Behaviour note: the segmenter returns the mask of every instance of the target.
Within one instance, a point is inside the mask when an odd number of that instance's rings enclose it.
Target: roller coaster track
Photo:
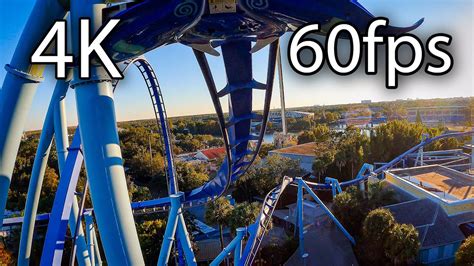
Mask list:
[[[288,177],[284,176],[282,183],[270,191],[266,196],[263,202],[262,208],[258,217],[255,223],[248,228],[249,235],[246,246],[243,253],[240,265],[251,265],[254,259],[257,254],[262,241],[265,235],[267,229],[272,220],[272,216],[278,201],[280,197],[288,185],[293,182],[293,178]]]
[[[251,40],[243,40],[222,44],[224,62],[226,66],[228,83],[224,89],[217,91],[205,55],[199,51],[194,51],[199,64],[203,73],[216,110],[226,149],[227,155],[215,178],[200,187],[185,193],[184,208],[201,205],[220,196],[226,191],[230,184],[245,172],[255,159],[262,143],[269,111],[275,71],[276,57],[278,46],[278,40],[270,45],[269,54],[269,61],[266,84],[259,83],[252,78],[251,51]],[[176,176],[172,171],[173,167],[173,162],[168,122],[158,81],[154,72],[149,63],[141,56],[124,63],[122,69],[123,73],[132,65],[137,66],[145,80],[151,97],[158,125],[166,152],[167,179],[171,188]],[[166,197],[140,202],[131,203],[133,210],[148,209],[159,209],[165,211],[169,209],[170,199]],[[262,115],[252,112],[252,89],[265,90],[265,101]],[[225,121],[223,112],[219,99],[227,95],[229,96],[229,119]],[[258,135],[249,134],[251,121],[263,121]],[[253,151],[247,147],[251,140],[257,141],[256,147]],[[37,220],[49,220],[49,214],[42,214],[37,216]],[[18,218],[13,220],[5,219],[6,226],[18,222]],[[112,84],[114,90],[118,87],[119,81],[115,80]],[[244,102],[245,106],[239,108],[238,102]],[[247,73],[243,75],[241,69],[246,69]],[[241,64],[234,63],[240,60]],[[245,79],[239,79],[242,75]]]
[[[276,203],[287,186],[293,182],[293,179],[285,177],[281,184],[270,191],[265,198],[261,211],[255,223],[248,227],[249,236],[243,253],[239,265],[252,265],[254,259],[258,252],[261,243],[265,235],[267,227],[271,220]],[[366,173],[367,168],[363,167],[359,175],[360,177],[352,180],[340,183],[341,188],[355,185],[366,180],[371,176],[376,176],[384,171],[396,166],[399,162],[420,148],[430,144],[435,141],[445,138],[454,137],[461,137],[474,134],[474,130],[469,132],[455,133],[450,133],[430,138],[425,139],[421,142],[395,158],[386,164],[376,169],[372,172]],[[304,181],[312,190],[331,190],[331,184],[313,183],[315,182]]]
[[[232,67],[227,68],[227,63],[238,59],[226,56],[226,49],[242,49],[241,57],[245,59],[245,54],[250,54],[250,42],[238,42],[236,47],[223,47],[224,59],[228,76],[228,85],[218,93],[205,56],[201,51],[194,51],[195,55],[203,73],[216,110],[223,137],[226,150],[226,157],[215,178],[204,185],[185,194],[184,208],[204,204],[222,195],[232,183],[247,170],[254,160],[262,143],[269,111],[278,45],[277,41],[271,44],[269,54],[269,66],[267,76],[267,84],[261,84],[252,79],[251,72],[249,80],[234,80],[232,74]],[[133,64],[138,68],[145,80],[152,102],[159,132],[162,136],[161,143],[165,149],[165,161],[169,193],[177,192],[176,176],[173,165],[173,156],[167,117],[163,99],[156,75],[148,62],[142,56],[124,63],[124,72]],[[292,178],[285,177],[282,183],[267,194],[259,216],[256,222],[248,228],[249,237],[241,259],[241,265],[249,265],[253,262],[272,217],[276,204],[286,187],[292,183]],[[410,154],[427,145],[442,138],[467,136],[474,132],[464,132],[446,134],[424,140],[386,164],[370,173],[362,175],[358,178],[340,183],[341,188],[354,185],[366,180],[369,176],[378,174],[395,166]],[[132,210],[156,209],[166,211],[169,207],[170,201],[168,197],[141,202],[132,202]],[[256,88],[265,90],[265,102],[263,116],[252,112],[252,90]],[[229,94],[229,118],[226,122],[220,103],[220,98]],[[262,126],[258,135],[250,134],[250,121],[262,121]],[[306,182],[313,190],[331,190],[330,184]],[[17,218],[8,218],[4,220],[4,226],[11,226],[22,222],[22,217]],[[237,111],[233,104],[237,99],[251,104]],[[51,214],[42,214],[37,216],[37,221],[49,220]],[[252,140],[257,140],[256,149],[252,150],[248,149],[248,143]],[[112,85],[114,91],[120,82],[114,81]],[[247,64],[247,69],[251,69],[251,60]],[[76,162],[81,164],[82,160]]]
[[[461,137],[474,134],[474,131],[470,131],[466,132],[454,133],[449,133],[425,139],[405,152],[391,160],[391,161],[376,169],[371,173],[360,175],[360,177],[358,178],[343,182],[339,183],[342,188],[354,185],[356,185],[361,182],[366,180],[372,175],[376,175],[380,174],[384,171],[389,169],[395,166],[409,155],[421,148],[426,146],[436,141],[444,138],[457,137]],[[331,185],[326,183],[322,183],[306,182],[313,190],[331,190]]]

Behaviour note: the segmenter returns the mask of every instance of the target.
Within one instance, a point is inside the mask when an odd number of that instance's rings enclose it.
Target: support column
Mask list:
[[[94,249],[95,259],[97,263],[95,264],[101,266],[102,264],[101,253],[100,255],[99,245],[100,245],[96,236],[96,231],[94,226],[94,230],[92,232],[92,236],[94,245]]]
[[[44,175],[46,168],[53,136],[55,132],[53,128],[53,119],[55,111],[55,106],[66,94],[69,82],[64,80],[58,80],[51,99],[43,126],[34,162],[29,184],[21,233],[18,261],[18,265],[29,265],[29,260],[31,252],[32,241],[37,211]],[[60,160],[59,155],[57,160]],[[84,265],[82,262],[80,265]]]
[[[57,153],[58,166],[61,174],[65,166],[66,160],[68,153],[69,142],[68,135],[65,99],[66,93],[60,96],[54,104],[54,123],[55,141]],[[79,225],[77,235],[75,242],[77,250],[76,257],[79,265],[91,265],[91,261],[93,258],[88,251],[84,235],[84,231],[82,225]],[[68,223],[70,229],[71,235],[75,235],[76,224],[77,220],[79,207],[76,195],[73,195],[72,202],[72,206]],[[69,81],[67,85],[69,87]]]
[[[237,237],[238,241],[234,250],[234,264],[235,266],[239,265],[240,260],[242,255],[242,240],[247,230],[244,228],[238,228],[236,229],[237,233]]]
[[[282,67],[281,54],[281,50],[279,45],[278,48],[277,62],[278,70],[279,81],[280,93],[281,109],[282,127],[282,131],[285,138],[287,134],[286,113],[285,100],[284,91],[283,72]]]
[[[305,252],[304,251],[304,235],[303,214],[303,185],[303,181],[301,177],[296,177],[295,179],[296,179],[298,184],[297,201],[297,222],[298,226],[299,246],[300,254],[302,257]]]
[[[86,227],[86,234],[88,250],[90,255],[91,265],[94,266],[95,266],[95,256],[94,252],[95,252],[94,246],[95,246],[93,234],[93,229],[94,231],[93,224],[92,216],[91,212],[89,212],[84,214]]]
[[[3,224],[3,217],[10,184],[16,158],[29,109],[38,85],[42,81],[42,77],[44,66],[30,64],[30,56],[37,45],[47,33],[55,20],[64,18],[66,11],[62,5],[56,0],[38,0],[35,5],[19,41],[10,64],[5,66],[7,71],[2,88],[0,91],[0,228]]]
[[[143,258],[129,200],[127,187],[116,123],[115,108],[111,83],[111,79],[105,69],[101,66],[91,66],[91,78],[87,80],[79,79],[79,69],[75,69],[72,85],[75,90],[77,109],[85,162],[90,186],[90,192],[96,218],[108,264],[113,265],[144,265]],[[83,17],[91,18],[92,32],[96,32],[101,25],[102,19],[102,10],[105,6],[104,1],[98,0],[71,0],[71,21],[73,37],[73,55],[79,55],[78,39],[79,19]]]
[[[178,212],[181,206],[181,198],[183,194],[176,194],[170,195],[171,204],[171,208],[168,215],[168,219],[159,255],[158,265],[168,265],[169,258],[171,251],[173,242],[175,238],[177,226]]]

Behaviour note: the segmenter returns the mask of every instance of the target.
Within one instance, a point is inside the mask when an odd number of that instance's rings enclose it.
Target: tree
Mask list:
[[[421,141],[422,135],[426,130],[422,124],[411,124],[405,120],[396,120],[377,127],[370,140],[370,161],[388,161],[401,154]]]
[[[216,224],[219,226],[220,242],[221,249],[224,249],[223,228],[224,226],[228,225],[229,216],[232,211],[233,207],[230,203],[229,200],[223,197],[220,197],[215,200],[208,203],[205,215],[206,222],[212,224]]]
[[[15,259],[13,252],[12,252],[6,248],[8,247],[2,237],[0,240],[0,256],[1,260],[0,265],[14,265],[16,264]]]
[[[302,144],[312,142],[326,142],[329,138],[333,137],[329,127],[325,124],[318,124],[309,130],[307,130],[303,131],[298,137],[298,144]]]
[[[244,201],[253,201],[255,196],[264,197],[271,189],[280,184],[284,176],[296,176],[301,175],[305,172],[300,167],[299,161],[280,156],[281,155],[269,155],[263,160],[257,160],[242,177],[237,180],[235,187],[235,189],[232,194],[235,199],[239,202]]]
[[[270,143],[263,143],[258,154],[260,156],[258,157],[265,158],[267,156],[268,156],[269,151],[270,151],[276,148],[274,144]]]
[[[392,215],[389,210],[380,208],[371,211],[364,220],[362,234],[362,242],[363,250],[365,250],[363,254],[363,260],[367,261],[375,265],[382,265],[387,264],[388,257],[387,259],[385,252],[385,245],[386,241],[389,237],[392,229],[394,227],[395,221]]]
[[[236,205],[232,210],[230,214],[228,223],[232,233],[234,233],[237,228],[241,227],[245,227],[255,222],[260,212],[261,207],[258,202],[248,203],[250,202],[243,202]]]
[[[316,149],[321,151],[319,151],[312,165],[312,169],[318,178],[320,178],[323,173],[325,173],[326,169],[334,162],[335,158],[335,152],[336,151],[331,148],[324,148],[324,151],[319,148]]]
[[[459,248],[457,252],[455,257],[456,261],[456,265],[463,266],[471,266],[474,261],[474,235],[470,235]]]
[[[341,223],[352,235],[359,237],[362,225],[367,213],[367,208],[364,203],[363,198],[363,194],[355,187],[350,187],[345,191],[337,195],[334,199],[333,203],[332,210],[334,214]]]
[[[369,183],[368,188],[368,205],[369,209],[374,209],[379,207],[388,205],[396,203],[395,197],[395,193],[393,190],[386,188],[383,186],[383,182],[379,181],[375,182],[373,182]]]
[[[141,248],[147,265],[156,264],[158,257],[158,251],[160,250],[163,238],[164,233],[166,228],[166,221],[163,219],[157,219],[155,220],[145,221],[137,223],[136,226]]]
[[[419,111],[420,110],[417,110],[416,119],[416,123],[422,124],[423,123],[421,115]]]
[[[385,265],[389,264],[398,265],[405,265],[413,261],[418,254],[420,245],[418,236],[418,232],[413,225],[402,224],[398,224],[389,210],[381,208],[379,208],[369,212],[369,213],[364,221],[361,247],[359,249],[360,256],[362,256],[362,261],[375,265]]]
[[[182,162],[175,163],[177,175],[179,189],[183,191],[188,191],[201,186],[209,180],[209,177],[204,164],[193,164]]]
[[[263,247],[260,252],[260,257],[265,261],[265,265],[284,265],[287,260],[294,254],[298,247],[298,238],[289,237],[287,236],[283,244],[279,244],[280,239],[270,239],[269,244]]]
[[[131,176],[133,181],[138,184],[143,185],[147,185],[153,180],[159,180],[162,187],[166,188],[165,172],[164,171],[165,169],[164,160],[162,156],[158,154],[153,154],[153,158],[149,152],[142,152],[144,153],[134,155],[131,159],[126,161],[128,169],[127,173]],[[163,191],[166,192],[166,190]]]
[[[299,135],[298,136],[298,145],[306,143],[313,142],[315,141],[315,137],[313,132],[309,130],[305,130]]]
[[[369,213],[364,221],[363,227],[363,231],[364,235],[367,239],[370,239],[372,243],[379,245],[383,239],[387,236],[395,223],[395,219],[388,209],[379,208],[374,210]]]
[[[401,224],[395,224],[390,232],[388,237],[385,241],[385,253],[393,265],[403,265],[409,262],[414,261],[419,252],[420,244],[418,236],[418,232],[413,225]]]

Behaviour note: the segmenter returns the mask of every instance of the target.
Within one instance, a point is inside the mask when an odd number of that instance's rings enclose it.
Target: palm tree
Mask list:
[[[223,197],[221,197],[209,203],[208,204],[207,209],[205,215],[206,222],[213,224],[218,224],[219,228],[221,250],[224,249],[223,228],[224,226],[228,225],[229,217],[233,207],[230,203],[229,200]]]

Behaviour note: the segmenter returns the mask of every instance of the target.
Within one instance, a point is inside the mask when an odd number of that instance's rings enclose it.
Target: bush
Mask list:
[[[456,253],[455,260],[456,258],[456,265],[465,266],[472,266],[474,261],[474,235],[470,235],[460,247]]]
[[[418,232],[413,225],[401,224],[395,224],[386,241],[385,249],[386,255],[390,260],[392,264],[397,265],[404,264],[410,262],[414,260],[418,254],[418,251],[420,247],[420,243],[418,237]]]
[[[366,208],[363,204],[362,199],[362,193],[355,188],[351,188],[345,192],[338,194],[335,198],[333,202],[332,210],[334,214],[350,234],[356,236],[360,235],[362,224],[367,213]]]
[[[260,253],[260,257],[265,261],[265,265],[283,265],[294,253],[298,247],[298,239],[292,237],[288,237],[282,245],[278,245],[275,241],[271,241],[271,243],[261,249]]]
[[[418,254],[420,245],[418,237],[418,232],[412,225],[398,224],[389,210],[380,208],[371,211],[364,221],[362,239],[357,250],[358,256],[363,264],[372,265],[403,265],[412,262]]]

